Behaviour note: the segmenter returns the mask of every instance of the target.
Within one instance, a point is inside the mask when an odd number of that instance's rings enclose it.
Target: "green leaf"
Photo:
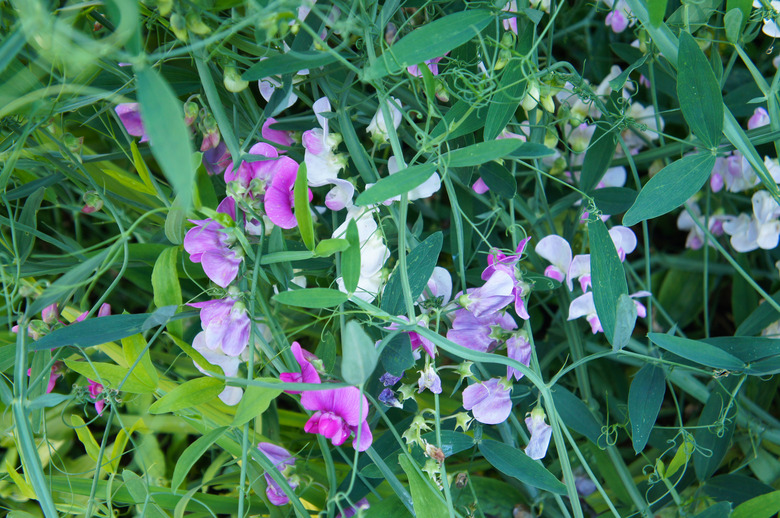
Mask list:
[[[662,368],[652,364],[647,364],[638,371],[633,380],[630,387],[628,402],[628,408],[631,425],[631,433],[634,450],[637,455],[644,450],[661,407],[664,397],[666,388],[665,379],[665,374]]]
[[[482,440],[478,446],[481,453],[490,464],[503,473],[531,486],[547,491],[562,495],[566,494],[566,486],[562,483],[542,465],[529,457],[522,451],[506,444],[492,440]]]
[[[71,417],[71,424],[75,430],[76,433],[79,440],[82,444],[87,454],[93,461],[97,461],[99,455],[100,447],[85,422],[80,416],[73,414]]]
[[[430,178],[437,168],[437,164],[427,163],[410,167],[403,169],[392,175],[382,178],[375,184],[367,189],[358,196],[355,202],[356,205],[361,206],[378,204],[396,196],[406,193],[420,185]]]
[[[361,386],[371,375],[375,369],[379,358],[378,352],[374,342],[362,328],[357,321],[351,320],[346,324],[344,334],[342,338],[342,358],[341,371],[343,379],[352,385]]]
[[[332,238],[323,240],[318,243],[314,251],[316,256],[321,257],[328,257],[338,252],[346,251],[350,245],[349,241],[345,239],[336,239]]]
[[[630,74],[632,72],[643,65],[647,59],[652,55],[648,53],[643,55],[635,61],[615,78],[610,80],[609,84],[613,91],[618,91],[622,89],[627,81]]]
[[[252,66],[242,74],[241,78],[245,81],[254,81],[285,74],[296,73],[300,70],[318,68],[337,61],[338,57],[336,51],[327,52],[319,51],[298,51],[290,50],[290,51],[272,56],[257,63]]]
[[[704,491],[707,495],[712,497],[715,501],[727,501],[737,506],[753,498],[764,494],[771,493],[774,489],[770,486],[750,477],[739,474],[733,473],[731,474],[719,475],[707,480]]]
[[[451,107],[444,115],[441,121],[435,126],[430,135],[431,139],[437,139],[445,135],[448,141],[473,132],[481,128],[484,124],[487,108],[483,107],[474,109],[472,104],[464,100],[460,100]]]
[[[752,11],[752,0],[727,0],[726,7],[726,17],[724,19],[727,36],[732,43],[737,42],[748,21],[750,18]],[[740,12],[739,25],[736,26],[732,23],[737,19],[735,15],[729,16],[732,11]],[[733,35],[735,39],[731,39]]]
[[[342,104],[337,111],[337,115],[339,123],[339,128],[349,155],[364,182],[369,183],[374,182],[378,176],[374,162],[369,158],[368,154],[359,139],[353,125],[347,108]],[[351,90],[345,89],[344,93],[345,95]]]
[[[415,513],[417,516],[429,518],[448,518],[450,514],[438,490],[434,488],[428,480],[413,466],[412,461],[404,454],[400,454],[398,458],[399,463],[407,476]]]
[[[349,248],[341,255],[341,271],[343,276],[345,288],[349,293],[353,293],[357,288],[360,275],[361,261],[361,256],[359,236],[357,225],[354,219],[350,219],[347,227],[346,238],[349,244]]]
[[[306,289],[299,289],[282,292],[273,296],[272,300],[285,305],[308,308],[327,308],[337,306],[347,301],[349,296],[341,291],[325,288],[308,288]]]
[[[256,386],[248,386],[239,404],[233,421],[232,426],[239,427],[260,415],[267,410],[273,400],[277,398],[283,391],[280,389],[274,389]],[[256,378],[257,380],[272,383],[279,382],[274,378]]]
[[[686,121],[694,134],[710,149],[717,147],[723,130],[724,118],[724,108],[720,85],[704,54],[694,38],[689,33],[682,31],[679,40],[677,91],[681,110]]]
[[[332,331],[326,331],[323,335],[315,351],[315,355],[322,361],[325,372],[330,373],[332,372],[335,366],[336,356],[336,341]]]
[[[171,481],[171,489],[175,492],[184,481],[191,468],[203,455],[222,435],[228,428],[223,426],[212,430],[206,434],[197,439],[185,449],[177,459]]]
[[[185,228],[188,211],[183,208],[181,200],[178,195],[174,200],[165,219],[164,232],[167,239],[172,243],[178,245],[182,245],[185,234]]]
[[[408,333],[398,333],[391,339],[386,344],[382,350],[380,360],[385,370],[394,376],[403,376],[404,371],[414,366],[415,362],[414,357],[412,353],[410,339]]]
[[[37,213],[44,198],[46,189],[41,187],[34,192],[26,199],[20,216],[19,223],[34,230],[37,229]],[[17,233],[18,245],[18,263],[24,263],[32,251],[35,240],[34,235],[29,232],[21,231]]]
[[[528,142],[524,142],[520,147],[510,154],[509,158],[520,159],[535,159],[553,155],[555,152],[553,149],[549,148],[542,144]]]
[[[106,387],[115,389],[130,393],[141,394],[151,393],[155,391],[157,387],[147,383],[133,372],[126,368],[113,364],[97,362],[91,362],[89,363],[80,361],[64,360],[66,366],[73,371],[87,378],[100,383]]]
[[[650,22],[654,27],[658,27],[663,21],[664,16],[666,11],[667,1],[669,0],[648,0],[648,9]]]
[[[638,194],[635,190],[629,188],[619,187],[607,187],[593,190],[592,197],[597,207],[603,214],[612,215],[620,214],[627,211],[635,202]]]
[[[301,163],[298,170],[294,188],[294,204],[295,214],[302,240],[309,250],[314,250],[315,244],[313,225],[309,203],[307,175],[306,165]]]
[[[608,127],[601,124],[597,124],[584,158],[580,179],[580,187],[583,191],[588,192],[592,190],[599,182],[609,167],[614,155],[617,144],[615,133]]]
[[[225,388],[225,382],[219,379],[210,377],[201,377],[186,382],[176,387],[150,406],[148,412],[151,414],[160,414],[167,413],[199,405],[210,401],[217,397]]]
[[[147,343],[142,334],[139,333],[122,339],[122,347],[126,362],[132,366],[140,356],[141,359],[133,370],[133,375],[146,386],[157,388],[159,384],[159,377],[157,371],[152,363],[150,353],[147,347]]]
[[[148,482],[135,473],[129,470],[125,470],[121,473],[124,484],[131,496],[134,503],[140,506],[139,515],[150,518],[168,518],[166,513],[156,504],[149,493]]]
[[[637,309],[633,299],[625,294],[621,294],[617,300],[615,327],[614,335],[612,341],[613,350],[622,350],[629,342],[634,329],[637,317]]]
[[[623,225],[632,226],[642,221],[654,218],[667,213],[682,205],[692,196],[699,191],[710,176],[716,160],[714,155],[707,153],[699,153],[695,155],[686,156],[665,167],[650,179],[642,189],[633,205],[623,217]]]
[[[443,55],[455,48],[469,41],[474,37],[493,20],[493,14],[486,10],[469,10],[451,14],[423,26],[415,30],[385,50],[384,54],[363,71],[362,81],[375,81],[387,75],[401,72],[408,67]]]
[[[525,143],[519,139],[512,138],[502,139],[483,142],[450,151],[441,156],[441,163],[445,164],[449,167],[466,167],[480,165],[505,157],[517,150]]]
[[[177,194],[181,208],[186,211],[190,208],[192,201],[192,193],[195,177],[195,169],[192,164],[192,148],[188,129],[184,121],[183,108],[181,103],[175,96],[170,86],[154,68],[144,65],[143,68],[135,67],[137,82],[137,90],[143,123],[151,145],[151,150],[166,177]]]
[[[86,280],[94,271],[100,267],[107,257],[110,250],[108,248],[82,262],[77,266],[71,269],[47,288],[30,306],[27,314],[34,315],[41,312],[45,307],[65,298]],[[55,334],[57,330],[44,338]],[[36,350],[34,343],[31,350]],[[68,325],[65,329],[72,327]]]
[[[417,245],[407,256],[407,271],[412,300],[416,301],[425,288],[437,263],[439,254],[442,248],[443,238],[442,231],[433,234]],[[400,271],[396,268],[390,278],[384,290],[381,303],[381,309],[392,315],[399,315],[403,313],[405,308]]]
[[[492,141],[502,132],[516,111],[526,85],[523,68],[522,60],[512,60],[507,64],[499,81],[497,89],[488,106],[483,137],[485,141]]]
[[[735,356],[719,348],[701,341],[696,341],[661,333],[651,333],[646,336],[654,343],[660,347],[677,355],[701,365],[717,369],[723,369],[735,372],[740,372],[744,370],[746,366],[744,362]]]
[[[143,332],[156,326],[167,323],[169,320],[187,318],[197,315],[197,312],[189,312],[172,315],[175,308],[169,306],[147,314],[134,314],[112,315],[76,322],[55,331],[30,344],[29,350],[33,351],[68,346],[89,347],[119,340],[132,335]]]
[[[623,294],[628,295],[628,290],[623,267],[614,244],[605,225],[600,219],[588,222],[588,229],[590,242],[593,298],[595,307],[605,335],[611,344],[614,340],[618,298]]]
[[[730,502],[720,502],[711,506],[705,510],[697,514],[696,514],[694,518],[728,518],[731,514],[732,507]]]
[[[580,434],[586,437],[594,444],[604,446],[604,440],[599,441],[602,434],[602,425],[596,418],[591,411],[582,400],[560,385],[555,385],[552,390],[552,394],[556,409],[564,423],[568,427]]]
[[[181,289],[177,273],[177,267],[178,247],[169,247],[162,252],[155,263],[152,273],[152,284],[154,295],[154,303],[157,308],[169,306],[179,307],[183,304]],[[178,336],[182,336],[183,330],[182,323],[178,321],[169,323],[169,331]]]
[[[780,313],[769,304],[764,303],[759,305],[739,326],[734,335],[751,336],[758,334],[766,327],[780,318]],[[780,303],[780,290],[772,295],[772,299],[776,302]]]
[[[492,161],[480,166],[479,171],[480,176],[493,193],[506,199],[510,199],[514,197],[517,187],[516,181],[510,172],[502,165],[494,161]]]
[[[732,401],[730,391],[735,389],[738,381],[736,376],[730,376],[719,383],[712,384],[710,395],[701,412],[694,435],[697,447],[693,455],[693,462],[696,476],[699,481],[704,481],[710,478],[718,468],[729,449],[735,426],[737,406],[736,402]]]
[[[727,39],[734,44],[738,44],[739,39],[743,28],[743,15],[739,9],[730,9],[724,17],[724,26],[726,31]]]
[[[44,408],[50,408],[58,405],[66,401],[73,399],[73,394],[66,394],[48,393],[40,396],[29,402],[26,408],[31,411]]]

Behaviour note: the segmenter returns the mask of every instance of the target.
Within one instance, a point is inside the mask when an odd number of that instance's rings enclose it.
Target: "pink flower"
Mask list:
[[[264,139],[275,144],[286,147],[290,147],[295,143],[289,132],[284,130],[279,130],[271,128],[271,125],[276,124],[277,121],[273,118],[268,117],[262,127],[261,135]],[[280,151],[281,154],[284,151]]]
[[[747,126],[749,130],[764,126],[769,125],[771,121],[768,113],[765,108],[760,107],[756,108],[753,114],[748,121]]]
[[[593,334],[604,331],[597,314],[593,297],[593,292],[587,292],[572,301],[569,308],[569,315],[567,320],[571,320],[585,316],[592,329]],[[646,316],[646,309],[644,305],[635,300],[634,302],[636,306],[638,317],[643,318]],[[650,296],[650,292],[644,291],[640,291],[629,295],[631,298]]]
[[[104,389],[103,385],[92,380],[88,379],[89,384],[88,387],[88,391],[91,398],[93,399],[96,411],[97,411],[98,415],[101,415],[104,409],[106,404],[104,399],[100,397]]]
[[[240,355],[248,345],[250,322],[244,304],[229,297],[228,298],[187,304],[201,309],[200,315],[202,328],[205,332],[205,345],[213,351],[222,350],[225,354],[235,357]]]
[[[355,386],[342,388],[304,392],[301,398],[301,404],[308,410],[316,411],[305,424],[304,430],[309,433],[317,433],[332,441],[335,446],[343,444],[349,436],[354,434],[353,447],[358,451],[362,452],[369,448],[373,440],[371,432],[366,419],[369,409],[366,397]],[[358,444],[358,432],[361,436]]]
[[[540,240],[535,247],[536,253],[541,257],[552,263],[552,264],[545,269],[544,276],[563,282],[567,275],[572,261],[572,252],[568,241],[557,235],[549,235]]]
[[[293,466],[296,459],[284,448],[271,443],[263,442],[258,444],[258,450],[271,461],[275,468],[281,472],[288,466]],[[264,474],[267,485],[266,495],[273,505],[280,506],[289,503],[289,498],[274,479],[267,473]],[[299,485],[287,477],[288,483],[293,490]]]
[[[518,34],[517,21],[516,15],[511,17],[502,19],[502,24],[505,30],[512,31],[516,35]],[[501,11],[510,12],[517,12],[518,10],[517,4],[516,0],[511,0],[505,4]]]
[[[532,350],[530,342],[526,332],[522,330],[510,336],[506,343],[507,347],[507,356],[529,367]],[[515,380],[519,380],[525,375],[516,368],[507,366],[507,378],[511,380],[513,376]]]
[[[128,134],[132,136],[141,137],[140,142],[147,142],[149,139],[144,127],[141,117],[139,105],[138,103],[126,103],[115,106],[115,110]]]
[[[438,64],[445,56],[440,56],[425,61],[424,63],[428,68],[432,75],[436,76],[439,72],[438,68]],[[417,64],[407,67],[407,71],[412,75],[416,77],[422,77],[422,74],[419,69],[419,66]]]
[[[270,186],[265,194],[264,201],[266,213],[271,221],[276,225],[284,229],[290,229],[297,226],[297,220],[292,210],[294,205],[294,198],[293,189],[297,176],[298,168],[298,164],[284,156],[289,162],[285,164],[280,164],[280,168],[274,175]]]
[[[477,194],[483,194],[489,191],[489,188],[482,178],[480,176],[473,185],[472,188]]]
[[[186,233],[184,240],[184,248],[190,255],[190,261],[197,263],[201,263],[205,273],[209,278],[224,289],[237,277],[240,265],[243,260],[243,254],[230,248],[234,238],[227,233],[225,227],[220,223],[210,218],[202,220],[188,220],[196,225]],[[218,212],[226,214],[233,208],[233,218],[235,215],[235,206],[224,202],[230,198],[225,198],[218,208]]]
[[[476,420],[484,424],[498,424],[506,420],[511,412],[513,406],[510,397],[511,387],[507,388],[499,378],[492,378],[484,382],[480,382],[472,384],[463,391],[463,405],[466,410],[471,410]]]
[[[622,33],[628,26],[629,22],[625,15],[619,10],[614,10],[607,13],[605,24],[612,28],[613,32],[618,33]]]
[[[431,358],[435,357],[436,351],[435,344],[415,331],[406,331],[410,339],[412,350],[418,360],[420,356],[419,348],[422,348]],[[399,329],[400,325],[393,323],[388,326],[384,329],[391,330]],[[421,319],[417,321],[417,325],[424,328],[427,328],[426,324],[427,320]],[[396,317],[409,323],[409,319],[404,315],[400,315]]]
[[[319,360],[316,355],[302,348],[297,341],[292,343],[291,350],[300,367],[300,372],[284,372],[280,373],[280,380],[286,383],[321,383],[320,377],[316,369],[312,363]],[[286,393],[291,394],[300,394],[300,391],[287,390]]]
[[[530,417],[525,417],[525,423],[531,435],[529,442],[524,451],[531,459],[538,460],[542,459],[546,455],[552,432],[552,427],[545,422],[546,415],[544,411],[541,407],[537,407],[530,412]]]

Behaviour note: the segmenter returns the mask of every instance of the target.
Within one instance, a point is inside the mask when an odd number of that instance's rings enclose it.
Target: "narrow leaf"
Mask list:
[[[480,176],[493,193],[506,199],[510,199],[514,197],[517,189],[517,184],[514,178],[507,168],[495,161],[491,161],[479,167],[479,174]]]
[[[631,434],[634,449],[637,455],[644,450],[661,407],[666,389],[664,369],[651,364],[646,364],[635,376],[630,387],[628,403],[628,407],[631,424]]]
[[[294,187],[294,204],[295,214],[302,240],[309,250],[314,250],[315,244],[313,224],[309,202],[309,196],[306,165],[302,163],[299,167]]]
[[[346,238],[349,244],[349,248],[345,250],[341,257],[341,271],[343,276],[345,288],[349,293],[353,293],[357,288],[360,274],[361,262],[361,256],[359,236],[357,225],[354,219],[350,219],[347,227]]]
[[[346,251],[350,245],[349,241],[345,239],[335,239],[331,238],[320,241],[317,245],[314,251],[316,256],[321,257],[328,257],[338,252]]]
[[[451,167],[465,167],[481,165],[492,160],[499,159],[511,154],[520,148],[525,143],[519,139],[511,138],[483,142],[462,148],[456,149],[442,155],[441,159],[441,163]]]
[[[500,442],[492,440],[482,440],[479,444],[479,450],[488,462],[501,472],[531,486],[562,495],[566,493],[566,486],[543,466],[529,457],[521,450]]]
[[[584,158],[580,179],[580,187],[583,191],[588,192],[592,190],[599,182],[607,170],[613,158],[617,144],[615,134],[610,128],[600,124],[597,124]]]
[[[150,406],[148,411],[152,414],[159,414],[171,412],[194,406],[211,401],[215,398],[223,391],[225,384],[222,380],[210,377],[202,377],[188,381],[183,384],[178,386],[165,395]]]
[[[428,163],[405,168],[392,175],[382,178],[375,184],[360,194],[354,203],[359,206],[371,205],[379,203],[399,195],[406,193],[420,185],[430,178],[437,168],[436,164]]]
[[[169,306],[174,306],[179,307],[183,304],[181,289],[177,272],[177,267],[178,247],[169,247],[162,252],[155,263],[152,273],[152,284],[154,296],[154,305],[159,308]],[[182,336],[183,331],[182,322],[171,322],[169,331],[178,336]]]
[[[590,241],[593,298],[595,307],[605,335],[611,344],[614,339],[618,300],[622,294],[628,295],[628,290],[623,266],[619,259],[617,251],[604,223],[599,219],[587,223]]]
[[[327,308],[337,306],[347,301],[349,296],[341,291],[325,288],[308,288],[306,289],[299,289],[282,292],[273,296],[272,300],[285,305],[308,308]]]
[[[724,110],[723,101],[720,85],[706,57],[694,38],[689,33],[682,31],[679,39],[677,91],[681,110],[686,121],[694,134],[710,149],[717,147],[723,130],[724,118]]]
[[[299,51],[291,50],[282,54],[278,54],[264,59],[252,66],[242,74],[243,81],[254,81],[285,74],[296,73],[300,70],[318,68],[337,61],[338,57],[336,51],[327,52],[319,51]]]
[[[516,111],[525,88],[524,72],[521,60],[512,60],[505,68],[499,80],[498,87],[488,107],[484,131],[484,141],[494,140],[504,129]]]
[[[735,356],[719,348],[701,341],[697,341],[661,333],[648,333],[648,338],[654,343],[660,347],[677,355],[701,365],[717,369],[725,369],[734,372],[740,372],[744,370],[746,366],[744,362]]]
[[[223,426],[212,430],[206,434],[197,439],[185,449],[177,459],[171,481],[171,490],[176,491],[183,482],[192,467],[203,455],[224,433],[229,428]]]
[[[637,309],[633,299],[625,294],[621,294],[617,302],[615,328],[612,344],[614,350],[621,350],[627,345],[632,335],[635,325],[637,317]]]

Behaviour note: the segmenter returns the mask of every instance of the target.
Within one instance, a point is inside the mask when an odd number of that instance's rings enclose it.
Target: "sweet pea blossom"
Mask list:
[[[229,295],[227,298],[187,304],[191,306],[201,309],[200,316],[202,329],[205,333],[205,346],[214,351],[222,350],[227,355],[237,357],[244,351],[249,342],[250,322],[245,305]]]
[[[94,402],[95,408],[98,414],[101,415],[104,409],[106,404],[105,399],[100,396],[104,390],[104,386],[94,380],[88,379],[88,392],[90,396]]]
[[[207,362],[222,369],[224,377],[233,377],[237,376],[241,360],[238,356],[232,356],[225,353],[221,346],[214,348],[207,347],[206,338],[206,332],[202,331],[195,336],[192,344],[193,348],[201,354]],[[240,402],[243,395],[243,390],[239,387],[226,386],[219,395],[220,400],[230,406],[236,405]],[[193,362],[196,368],[205,375],[210,376],[209,372],[193,360]]]
[[[606,17],[605,24],[611,28],[616,33],[621,33],[627,28],[634,25],[635,22],[632,11],[624,0],[604,0],[611,10]]]
[[[684,209],[677,218],[677,226],[679,230],[689,231],[688,235],[686,239],[685,247],[695,250],[699,249],[704,245],[705,236],[703,232],[694,221],[694,217],[704,226],[705,220],[697,203],[690,201],[685,203],[690,209],[694,216]],[[728,216],[718,215],[711,215],[708,219],[708,228],[713,235],[718,236],[724,234],[723,224],[729,219]],[[710,242],[710,246],[715,246]]]
[[[729,216],[722,226],[725,233],[731,236],[731,244],[737,252],[748,252],[760,248],[768,250],[776,248],[780,239],[780,207],[768,192],[763,190],[755,193],[752,198],[753,212],[752,218],[746,214],[740,214],[739,217]]]
[[[567,320],[573,320],[584,316],[590,325],[593,334],[604,331],[597,314],[593,297],[593,292],[587,292],[572,301],[569,308],[569,315]],[[638,301],[634,300],[638,317],[644,318],[647,313],[645,306]],[[652,293],[645,291],[640,291],[629,295],[632,298],[650,296]]]
[[[531,459],[538,460],[542,459],[546,454],[549,444],[552,432],[552,427],[545,422],[546,415],[543,409],[538,406],[531,411],[528,417],[525,418],[525,423],[531,435],[529,442],[524,451]]]
[[[262,138],[268,141],[281,146],[288,147],[292,146],[295,142],[288,131],[275,129],[271,128],[272,125],[277,123],[276,119],[269,117],[263,124],[261,132]],[[284,151],[279,150],[280,154]]]
[[[336,515],[336,518],[350,518],[356,515],[360,511],[369,509],[370,505],[367,499],[365,497],[360,500],[353,506]]]
[[[531,238],[527,237],[519,242],[514,254],[506,255],[500,252],[491,253],[488,257],[488,266],[483,272],[481,278],[487,282],[475,291],[470,290],[467,296],[463,298],[461,303],[465,308],[467,303],[477,317],[486,312],[501,309],[505,306],[499,306],[508,287],[510,288],[510,294],[514,302],[515,311],[520,318],[528,321],[530,317],[525,306],[525,300],[530,292],[530,285],[523,280],[520,271],[516,266],[522,256],[525,247]]]
[[[440,299],[441,306],[447,305],[451,298],[453,285],[450,273],[444,267],[435,266],[431,277],[427,283],[425,289],[416,302],[418,305],[432,299]]]
[[[484,424],[498,424],[506,420],[511,412],[513,406],[510,398],[511,386],[507,387],[504,383],[508,383],[505,379],[491,378],[490,380],[475,383],[463,390],[463,405],[466,410],[471,410],[476,420]]]
[[[537,254],[551,263],[544,271],[545,276],[556,280],[562,283],[566,279],[572,260],[572,252],[569,243],[562,237],[555,235],[550,235],[541,239],[536,245],[534,249]],[[571,282],[569,288],[571,291]]]
[[[288,383],[321,383],[320,377],[313,363],[319,361],[316,355],[302,348],[297,341],[291,344],[291,350],[300,368],[300,372],[282,372],[279,376],[281,381]],[[299,391],[287,390],[286,393],[291,394],[297,394],[302,393]]]
[[[389,139],[389,134],[388,127],[381,105],[370,122],[366,130],[370,135],[372,140],[377,143],[386,143]],[[402,119],[402,112],[400,111],[401,101],[393,97],[390,97],[385,101],[392,120],[391,121],[394,128],[398,129]]]
[[[472,189],[478,194],[483,194],[489,191],[489,188],[482,178],[480,176],[475,182],[472,186]]]
[[[780,37],[780,29],[774,19],[770,17],[771,18],[764,18],[763,23],[762,32],[766,35],[772,38],[776,38]],[[771,10],[776,14],[780,9],[780,1],[774,0],[770,2]],[[759,0],[753,0],[752,6],[756,8],[763,8],[763,3]]]
[[[145,128],[141,116],[139,103],[125,103],[116,105],[115,110],[128,134],[137,137],[141,137],[140,142],[147,142],[149,138],[145,131]]]
[[[322,97],[313,103],[312,107],[320,127],[309,130],[303,133],[302,142],[305,149],[304,162],[307,168],[307,180],[310,186],[317,187],[330,184],[335,186],[326,196],[325,205],[335,212],[351,205],[354,192],[354,185],[349,181],[337,178],[338,173],[347,166],[344,156],[335,154],[334,150],[341,141],[340,137],[330,134],[328,120],[322,113],[331,111],[331,103],[326,97]]]
[[[514,333],[506,342],[507,350],[507,356],[521,363],[526,366],[529,366],[532,352],[530,340],[526,331],[522,330]],[[514,380],[519,380],[525,375],[520,371],[512,366],[507,366],[507,379],[511,380],[514,376]]]
[[[190,255],[190,261],[197,263],[201,263],[206,275],[219,286],[226,288],[237,276],[240,265],[243,260],[243,251],[239,248],[231,248],[236,239],[228,232],[226,227],[214,219],[209,218],[202,220],[188,220],[196,225],[186,233],[183,244],[185,249]],[[217,212],[230,215],[228,205],[223,201],[218,208]]]
[[[424,61],[424,65],[428,68],[433,76],[437,76],[439,73],[438,64],[446,55],[437,57]],[[422,77],[422,74],[419,69],[419,66],[417,64],[407,67],[407,71],[412,75],[416,77]]]
[[[345,387],[341,388],[304,392],[301,398],[301,404],[308,410],[316,411],[305,424],[304,430],[309,433],[317,433],[332,441],[335,446],[339,446],[344,443],[349,436],[354,434],[353,447],[358,451],[362,452],[369,448],[373,440],[371,431],[366,420],[369,408],[367,398],[355,387]],[[358,443],[358,432],[361,436]]]
[[[482,352],[489,352],[499,345],[508,333],[517,328],[517,324],[509,314],[504,312],[493,312],[479,318],[465,308],[455,312],[455,317],[450,328],[447,333],[447,338],[453,342],[467,348]]]
[[[423,370],[419,371],[420,376],[418,380],[418,393],[422,393],[426,388],[436,395],[442,393],[441,380],[433,365],[428,363]]]
[[[419,359],[421,355],[419,349],[422,348],[432,359],[436,353],[435,343],[434,345],[433,342],[414,331],[406,331],[409,337],[415,359]],[[427,329],[428,319],[424,317],[419,319],[416,323],[419,326]],[[391,330],[399,329],[400,325],[393,323],[388,326],[384,329]],[[409,319],[404,315],[400,315],[396,317],[409,323]]]
[[[748,121],[747,127],[750,130],[769,125],[771,121],[767,110],[761,107],[755,109],[753,114]]]
[[[375,210],[355,206],[348,208],[347,217],[344,223],[333,232],[332,238],[343,238],[346,234],[347,227],[350,220],[355,220],[359,236],[361,259],[360,274],[355,295],[368,303],[373,301],[379,293],[383,278],[382,273],[382,267],[390,256],[390,251],[385,245],[373,215]],[[337,282],[339,290],[348,294],[342,277],[338,277]]]
[[[260,442],[257,447],[260,452],[273,464],[276,469],[282,472],[288,467],[294,465],[296,458],[289,453],[285,448],[268,442]],[[266,472],[264,476],[267,485],[266,490],[266,494],[269,500],[273,505],[280,506],[288,503],[289,499],[277,482]],[[292,490],[298,487],[297,482],[285,476]]]

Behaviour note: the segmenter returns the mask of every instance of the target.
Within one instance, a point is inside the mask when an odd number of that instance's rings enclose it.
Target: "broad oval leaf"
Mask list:
[[[155,391],[157,387],[147,383],[138,377],[128,369],[114,364],[95,362],[90,363],[79,361],[65,360],[64,362],[69,369],[80,374],[85,377],[100,383],[108,388],[112,388],[130,393],[140,394],[151,393]]]
[[[186,476],[192,467],[203,455],[222,435],[228,428],[223,426],[212,430],[206,434],[200,437],[187,447],[177,459],[171,481],[171,490],[176,491],[183,482]]]
[[[436,169],[436,164],[428,163],[417,165],[403,169],[392,175],[382,178],[375,184],[367,189],[356,198],[355,204],[359,206],[372,205],[377,204],[394,197],[406,193],[422,184],[429,179]]]
[[[151,145],[151,150],[166,177],[177,194],[177,199],[185,212],[191,207],[193,186],[195,182],[195,169],[192,163],[192,148],[188,129],[184,120],[182,104],[175,96],[170,86],[156,69],[145,65],[141,68],[136,66],[137,90],[143,123]]]
[[[551,391],[556,409],[564,424],[568,427],[580,434],[586,437],[594,444],[606,447],[605,441],[601,439],[602,433],[602,426],[581,398],[576,396],[568,390],[559,385],[555,385]]]
[[[452,14],[425,25],[415,30],[385,50],[384,54],[378,58],[371,66],[364,70],[362,80],[367,81],[374,81],[390,74],[394,74],[402,71],[406,68],[443,55],[473,38],[493,20],[493,14],[486,10],[469,10]]]
[[[616,314],[615,327],[612,344],[614,350],[622,350],[629,342],[635,326],[637,317],[637,308],[632,298],[625,294],[621,294],[618,299],[616,309]]]
[[[603,214],[612,215],[620,214],[626,212],[634,203],[638,194],[635,190],[623,187],[607,187],[593,190],[592,197],[597,207]]]
[[[273,296],[271,299],[285,305],[308,308],[326,308],[338,306],[348,300],[348,296],[340,291],[327,288],[308,288],[306,289],[299,289],[282,292]]]
[[[511,138],[483,142],[450,151],[442,155],[441,162],[450,167],[466,167],[480,165],[484,164],[493,160],[499,159],[511,154],[522,146],[525,143],[519,139]]]
[[[677,91],[681,110],[686,121],[694,134],[710,149],[717,147],[723,130],[724,118],[724,107],[720,85],[706,57],[694,38],[688,32],[682,31],[679,40]]]
[[[644,449],[646,445],[662,404],[666,389],[665,374],[662,368],[651,364],[646,364],[635,376],[631,384],[629,392],[628,407],[631,424],[631,433],[634,450],[638,454]]]
[[[522,451],[506,444],[492,440],[482,440],[479,444],[479,450],[488,462],[501,472],[531,486],[562,495],[566,493],[566,486],[543,466],[529,457]]]
[[[148,411],[152,414],[159,414],[171,412],[194,406],[211,401],[219,395],[225,388],[225,382],[217,378],[207,377],[201,377],[186,382],[176,387],[151,405]]]
[[[370,377],[376,367],[379,358],[379,354],[373,341],[363,329],[357,321],[353,320],[347,323],[342,338],[342,359],[341,370],[344,381],[353,385],[360,386]]]
[[[770,518],[780,512],[780,490],[755,497],[741,504],[735,509],[731,515],[732,518]]]
[[[407,270],[412,300],[415,301],[424,290],[436,266],[443,241],[443,236],[441,232],[436,232],[417,245],[407,256]],[[383,292],[381,309],[392,315],[399,315],[403,313],[405,308],[400,273],[400,269],[396,268],[390,278]]]
[[[696,341],[661,333],[648,333],[648,338],[654,343],[660,347],[677,355],[702,365],[716,369],[723,369],[735,372],[740,372],[744,370],[746,366],[744,362],[735,356],[715,346],[706,343],[702,341]]]
[[[624,270],[613,241],[610,236],[605,224],[599,218],[594,221],[587,222],[590,242],[593,298],[595,307],[605,335],[611,344],[614,340],[615,326],[617,311],[617,302],[621,295],[628,295],[628,290]]]
[[[706,152],[684,157],[665,167],[649,180],[638,195],[636,200],[623,218],[623,225],[632,226],[639,222],[660,216],[669,212],[680,206],[692,196],[699,191],[710,176],[716,160],[715,156]]]
[[[183,304],[181,289],[177,272],[177,260],[179,247],[169,247],[162,251],[154,265],[152,273],[152,282],[155,306],[159,308],[169,306],[174,306],[179,307]],[[182,336],[183,330],[181,322],[174,322],[169,325],[169,331],[178,336]]]
[[[406,370],[414,366],[415,362],[408,333],[398,333],[386,343],[381,352],[380,359],[385,370],[394,376],[402,376]]]

